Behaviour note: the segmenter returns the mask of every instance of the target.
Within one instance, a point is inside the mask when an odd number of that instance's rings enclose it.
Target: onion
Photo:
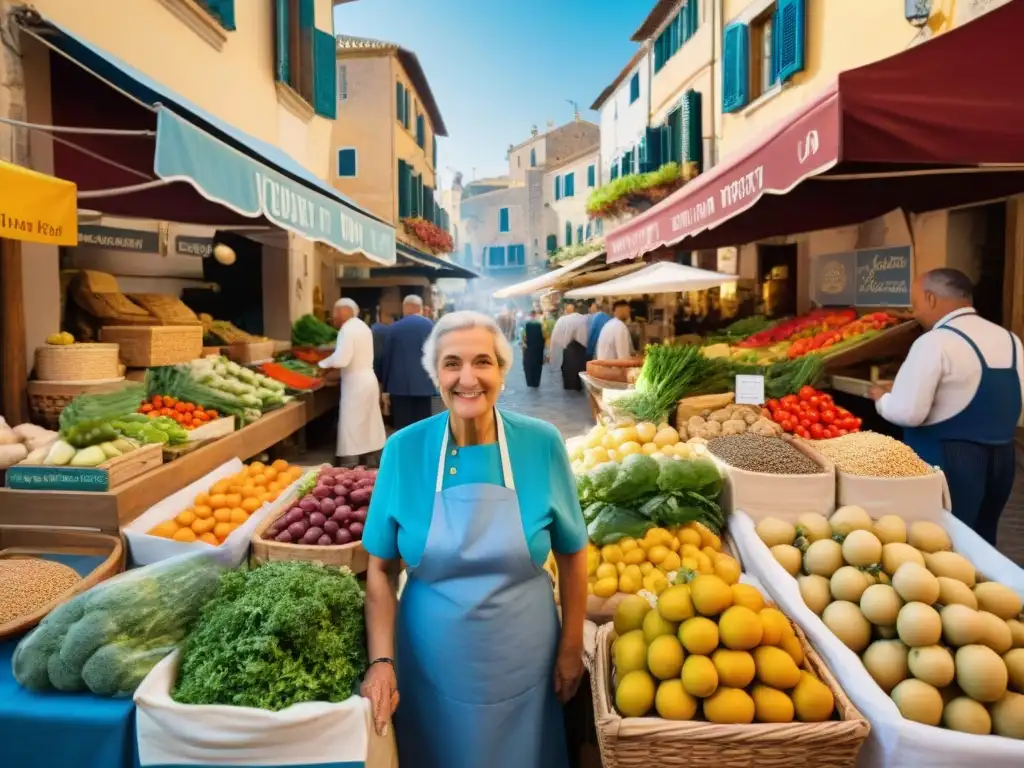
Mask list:
[[[303,511],[307,513],[319,510],[319,502],[316,498],[310,497],[306,497],[299,502],[299,506]]]
[[[365,523],[367,515],[367,507],[362,507],[355,510],[350,515],[349,519],[355,522],[361,523]]]
[[[311,526],[323,528],[322,527],[327,518],[322,512],[312,512],[309,517],[309,522]]]
[[[299,507],[293,507],[284,518],[286,525],[303,520],[307,514]]]
[[[333,520],[328,520],[321,526],[325,533],[329,535],[334,536],[340,528],[339,523]]]
[[[313,494],[317,499],[325,498],[331,495],[331,489],[328,485],[324,484],[318,484],[313,490]]]
[[[291,533],[287,530],[278,534],[275,538],[276,542],[287,543],[293,543],[293,537]]]
[[[353,512],[352,508],[347,505],[337,506],[336,510],[331,517],[331,519],[340,522],[344,522],[348,520]]]
[[[317,540],[316,544],[322,546],[326,546],[331,545],[335,542],[332,536],[324,534]]]
[[[358,489],[352,491],[349,496],[349,501],[354,505],[361,506],[367,503],[370,497],[370,493],[364,489]]]
[[[364,527],[362,522],[354,522],[349,525],[348,529],[355,540],[361,539]]]
[[[353,542],[353,538],[349,531],[344,528],[340,528],[334,535],[335,544],[342,545]]]
[[[287,530],[293,538],[297,539],[302,537],[308,529],[308,523],[304,521],[298,521],[289,525]]]
[[[332,490],[334,496],[336,497],[340,496],[343,497],[348,494],[348,488],[343,484],[339,484],[334,486]]]
[[[337,505],[335,500],[331,498],[326,498],[320,501],[320,510],[326,517],[330,517],[336,509]]]

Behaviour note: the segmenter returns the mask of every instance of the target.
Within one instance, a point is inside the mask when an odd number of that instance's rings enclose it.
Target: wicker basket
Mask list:
[[[81,382],[108,381],[119,377],[118,360],[119,349],[117,343],[78,343],[69,345],[47,345],[35,349],[35,375],[38,380],[50,382]]]
[[[128,368],[139,368],[172,365],[188,362],[201,356],[203,345],[203,330],[201,325],[187,326],[104,326],[100,335],[104,341],[116,342],[120,347],[121,360]]]
[[[45,381],[28,381],[27,388],[31,420],[35,424],[56,430],[59,425],[59,414],[75,398],[84,394],[97,394],[117,391],[125,386],[122,379],[112,381],[92,383],[69,383]]]
[[[244,365],[271,360],[274,354],[276,342],[272,340],[265,341],[236,343],[227,346],[226,355],[229,359],[239,364]]]
[[[828,686],[833,693],[838,719],[819,723],[723,725],[700,721],[669,721],[656,718],[622,718],[613,707],[611,646],[615,636],[613,624],[606,624],[598,630],[595,658],[592,664],[592,685],[595,722],[604,768],[649,768],[652,764],[664,768],[687,768],[699,766],[719,766],[733,768],[792,768],[796,766],[813,766],[817,768],[850,768],[855,765],[859,751],[870,732],[870,725],[848,698],[825,665],[810,646],[799,627],[793,625],[805,653],[804,667]]]

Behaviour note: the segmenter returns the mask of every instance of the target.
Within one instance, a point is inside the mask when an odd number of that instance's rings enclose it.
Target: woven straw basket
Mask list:
[[[121,361],[129,368],[141,368],[181,364],[200,357],[203,345],[203,328],[199,324],[182,326],[119,326],[107,325],[102,328],[101,337],[104,341],[116,342],[120,348],[119,353]]]
[[[811,649],[799,627],[793,625],[806,653],[804,668],[812,672],[832,690],[839,719],[818,723],[723,725],[700,721],[671,721],[655,718],[622,718],[613,707],[611,646],[615,636],[613,624],[606,624],[598,630],[595,657],[592,663],[592,685],[595,722],[604,768],[692,768],[707,766],[718,768],[794,768],[808,766],[819,768],[853,768],[859,752],[870,731],[869,723],[856,709],[817,654]]]
[[[118,347],[117,343],[77,343],[69,345],[48,345],[36,348],[34,366],[37,379],[52,382],[75,382],[108,381],[119,377]]]

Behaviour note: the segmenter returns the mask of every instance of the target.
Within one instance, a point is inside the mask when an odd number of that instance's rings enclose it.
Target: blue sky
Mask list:
[[[653,6],[653,0],[638,3],[633,0],[360,0],[335,8],[335,32],[390,41],[412,50],[419,57],[448,129],[449,137],[440,141],[439,171],[445,188],[451,183],[452,169],[462,171],[466,180],[485,177],[507,172],[506,149],[527,139],[534,123],[542,132],[548,119],[559,125],[573,118],[569,99],[577,101],[584,118],[597,122],[597,114],[588,108],[628,61],[637,47],[629,38]]]

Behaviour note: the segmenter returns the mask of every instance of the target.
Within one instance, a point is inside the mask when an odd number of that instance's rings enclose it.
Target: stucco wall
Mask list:
[[[600,110],[600,166],[602,183],[610,181],[610,170],[613,162],[619,158],[624,151],[631,149],[644,137],[648,122],[650,99],[650,80],[651,64],[649,54],[645,54],[603,105]],[[634,72],[639,73],[640,97],[630,105],[630,82]]]
[[[684,91],[694,87],[706,94],[710,87],[698,88],[693,82],[711,66],[714,35],[711,20],[711,3],[720,0],[701,0],[699,11],[699,23],[695,33],[664,65],[661,70],[653,75],[650,108],[652,115],[666,113],[676,107]],[[676,16],[674,12],[666,20],[664,27]],[[711,114],[710,104],[705,104],[705,111]]]
[[[577,227],[583,226],[585,233],[589,220],[586,210],[586,203],[592,189],[587,186],[587,170],[589,166],[594,165],[596,175],[600,152],[597,148],[594,151],[558,168],[544,174],[544,191],[545,201],[553,215],[551,223],[555,228],[545,234],[556,234],[559,247],[565,246],[565,226],[567,222],[572,224],[572,242],[577,243]],[[565,182],[564,177],[569,173],[574,173],[574,196],[564,197]],[[553,193],[556,176],[562,179],[560,183],[563,193],[560,199],[556,200]]]
[[[530,244],[528,216],[528,188],[522,185],[475,196],[462,201],[461,216],[464,229],[464,237],[472,246],[474,265],[480,266],[484,257],[483,250],[488,245]],[[509,209],[509,232],[503,233],[499,232],[499,210],[504,207]]]

